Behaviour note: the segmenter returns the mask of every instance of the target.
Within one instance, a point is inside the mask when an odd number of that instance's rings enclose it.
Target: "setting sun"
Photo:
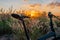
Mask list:
[[[41,16],[41,13],[39,11],[35,10],[27,10],[26,12],[25,10],[25,15],[28,16],[29,16],[33,18],[33,17],[36,18]]]
[[[31,16],[36,16],[36,13],[33,9],[31,12]]]

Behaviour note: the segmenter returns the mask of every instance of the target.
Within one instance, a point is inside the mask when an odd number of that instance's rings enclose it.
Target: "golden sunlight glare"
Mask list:
[[[28,16],[32,18],[36,18],[41,16],[41,13],[39,11],[35,10],[27,10],[26,12],[25,10],[25,15]]]

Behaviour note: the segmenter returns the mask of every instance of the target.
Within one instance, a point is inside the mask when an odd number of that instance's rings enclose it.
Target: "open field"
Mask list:
[[[26,40],[26,37],[24,32],[23,26],[21,22],[22,22],[12,17],[11,14],[0,14],[0,34],[1,36],[0,36],[0,40],[5,40],[6,39],[7,40],[8,36],[11,40]],[[37,40],[38,38],[50,31],[49,20],[45,15],[43,15],[39,18],[38,19],[25,19],[25,24],[26,24],[27,30],[28,30],[29,36],[31,38],[31,40]],[[54,28],[55,28],[55,30],[58,30],[58,32],[59,32],[59,29],[57,29],[57,26],[59,26],[60,27],[59,23],[60,24],[60,21],[56,19],[54,20]],[[59,34],[59,33],[58,34]]]

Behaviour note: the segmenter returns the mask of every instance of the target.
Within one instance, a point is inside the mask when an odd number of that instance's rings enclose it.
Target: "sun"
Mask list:
[[[38,18],[42,16],[42,12],[38,10],[33,9],[35,10],[29,9],[31,10],[24,10],[22,13],[22,14],[27,16],[31,18]],[[17,12],[18,13],[21,11]]]
[[[26,12],[25,10],[25,15],[28,16],[32,18],[36,18],[41,16],[41,13],[39,11],[35,10],[27,10]]]
[[[33,9],[31,12],[31,17],[33,16],[37,16],[34,14],[36,13]]]

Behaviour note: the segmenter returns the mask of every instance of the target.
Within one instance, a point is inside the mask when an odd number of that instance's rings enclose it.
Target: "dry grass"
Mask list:
[[[40,18],[32,20],[30,19],[25,19],[25,23],[27,28],[27,30],[31,39],[32,40],[36,40],[40,37],[45,34],[49,31],[49,21],[45,14],[42,14],[42,16]],[[11,28],[12,32],[11,36],[12,34],[11,38],[13,38],[10,40],[26,40],[26,37],[24,31],[23,26],[21,22],[21,21],[18,20],[13,18],[13,16],[12,18],[10,13],[13,13],[11,8],[9,11],[9,12],[4,13],[6,12],[2,10],[4,9],[1,9],[0,14],[0,25],[1,23],[0,27],[2,25],[1,22],[5,23],[3,22],[4,20],[6,24],[5,25],[9,25],[7,26],[12,28],[12,30]],[[6,33],[8,31],[7,29]],[[2,26],[5,27],[4,25]],[[7,14],[6,15],[6,13],[7,13]],[[6,26],[6,28],[7,28],[7,27]],[[10,28],[9,27],[9,29],[10,29]],[[3,37],[4,37],[4,36],[3,35]],[[8,35],[8,37],[9,37],[9,36]]]

